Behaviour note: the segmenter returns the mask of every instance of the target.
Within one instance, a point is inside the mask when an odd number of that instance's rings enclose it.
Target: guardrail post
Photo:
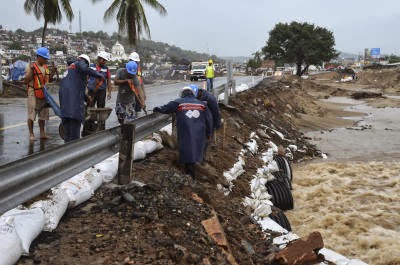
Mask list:
[[[227,83],[223,86],[225,86],[224,93],[224,105],[228,105],[229,103],[229,93],[230,87],[228,83]]]
[[[232,79],[231,82],[232,95],[236,95],[237,91],[236,90],[236,80]]]
[[[121,125],[121,136],[119,152],[118,175],[118,185],[124,185],[130,183],[133,177],[132,166],[133,168],[134,155],[135,133],[135,124],[128,123]]]

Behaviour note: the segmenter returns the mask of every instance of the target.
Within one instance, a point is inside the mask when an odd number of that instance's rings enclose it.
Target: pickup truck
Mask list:
[[[206,75],[205,74],[206,70],[207,62],[193,62],[191,66],[190,75],[190,81],[197,81],[200,79],[206,79]]]

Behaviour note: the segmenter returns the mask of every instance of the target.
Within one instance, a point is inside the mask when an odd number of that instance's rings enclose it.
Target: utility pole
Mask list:
[[[81,12],[79,9],[79,28],[81,34],[82,32],[82,21],[81,16]]]
[[[3,94],[3,83],[2,68],[2,51],[0,51],[0,94]]]

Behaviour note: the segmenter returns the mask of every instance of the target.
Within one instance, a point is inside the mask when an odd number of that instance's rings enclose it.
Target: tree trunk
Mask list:
[[[47,23],[48,25],[47,20],[46,21],[45,19],[44,24],[42,35],[42,42],[41,46],[44,47],[45,39],[45,33],[47,29]]]
[[[302,72],[301,69],[302,63],[296,63],[297,67],[296,75],[299,76],[301,76]]]
[[[309,67],[308,63],[305,68],[302,70],[301,75],[305,74],[308,70]]]

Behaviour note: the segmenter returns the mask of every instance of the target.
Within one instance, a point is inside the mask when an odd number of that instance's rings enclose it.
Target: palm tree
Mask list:
[[[118,27],[119,33],[127,33],[129,42],[132,45],[136,45],[140,38],[140,35],[145,31],[146,35],[150,38],[150,31],[149,27],[142,3],[143,2],[148,5],[155,9],[161,15],[166,15],[167,11],[164,6],[159,3],[158,0],[113,0],[112,4],[109,7],[104,14],[104,20],[108,21],[116,16]],[[102,0],[92,0],[94,2],[98,2]]]
[[[43,17],[44,21],[44,25],[42,35],[42,46],[44,46],[45,40],[45,31],[46,33],[48,23],[55,24],[61,22],[62,18],[62,14],[61,9],[63,10],[68,20],[68,21],[72,21],[74,16],[73,11],[70,4],[70,0],[25,0],[24,7],[25,11],[29,14],[32,12],[38,20]]]

